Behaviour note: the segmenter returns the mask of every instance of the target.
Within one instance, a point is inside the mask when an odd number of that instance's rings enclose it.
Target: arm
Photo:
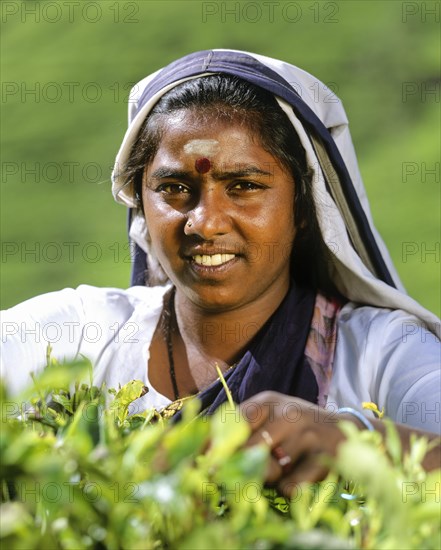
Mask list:
[[[353,422],[361,429],[365,429],[362,423],[350,414],[337,415],[335,411],[331,411],[319,407],[301,399],[273,392],[264,392],[241,404],[241,411],[250,424],[252,431],[248,444],[252,445],[265,443],[269,445],[272,451],[265,480],[270,483],[276,483],[283,494],[289,496],[295,484],[307,481],[314,482],[323,479],[328,473],[323,457],[335,456],[339,445],[344,441],[345,437],[339,426],[341,420]],[[410,444],[410,435],[414,433],[426,437],[431,441],[439,439],[437,435],[396,423],[404,454],[408,451]],[[426,455],[423,465],[427,471],[441,467],[441,446],[439,444]],[[385,430],[381,420],[372,420],[375,429],[384,434]]]
[[[76,292],[70,288],[60,291],[41,295],[26,301],[10,309],[1,312],[1,375],[12,395],[19,393],[31,382],[30,373],[42,370],[46,364],[46,355],[48,343],[52,348],[52,355],[61,361],[74,359],[80,349],[84,320],[82,304]]]
[[[80,355],[86,357],[93,366],[93,384],[100,385],[104,382],[111,388],[137,378],[145,380],[146,372],[146,345],[154,330],[162,307],[164,288],[135,287],[128,290],[113,288],[100,288],[81,284],[77,289],[67,289],[38,296],[1,313],[2,344],[1,349],[1,375],[11,396],[16,395],[31,383],[30,372],[42,370],[46,364],[46,352],[48,342],[52,348],[52,356],[60,362],[68,362]]]
[[[253,431],[249,444],[261,443],[266,438],[272,449],[279,448],[291,458],[291,463],[282,469],[276,456],[271,458],[267,478],[269,482],[279,481],[279,488],[288,491],[290,484],[303,481],[317,481],[325,477],[327,472],[322,459],[324,455],[334,456],[340,443],[344,440],[344,435],[338,424],[340,420],[348,420],[363,428],[363,424],[351,414],[337,415],[336,410],[342,407],[349,407],[360,410],[364,401],[375,402],[396,425],[404,454],[409,450],[411,434],[424,435],[431,441],[440,437],[440,405],[441,395],[440,366],[440,344],[436,336],[429,332],[413,317],[403,312],[376,308],[351,306],[345,308],[339,322],[338,335],[332,380],[327,408],[323,409],[301,399],[276,393],[266,392],[253,398],[253,403],[257,403],[260,414],[255,418],[247,417],[247,402],[242,405],[243,412],[250,423]],[[440,468],[441,450],[438,444],[424,459],[423,466],[428,470]],[[383,421],[369,418],[374,428],[384,434],[385,428]]]
[[[342,311],[338,326],[338,336],[331,383],[327,404],[336,408],[348,406],[361,411],[363,402],[374,402],[387,417],[400,424],[404,424],[428,432],[440,434],[441,366],[441,346],[437,336],[424,327],[418,319],[400,310],[393,311],[385,309],[369,307],[356,307],[348,305]]]

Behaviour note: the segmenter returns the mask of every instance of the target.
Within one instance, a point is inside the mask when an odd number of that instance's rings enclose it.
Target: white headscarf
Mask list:
[[[319,223],[324,241],[329,249],[332,260],[330,275],[338,290],[349,299],[358,303],[393,309],[402,309],[416,316],[434,333],[441,337],[441,325],[439,319],[406,294],[397,274],[385,245],[375,229],[350,134],[346,114],[339,98],[315,77],[299,68],[281,61],[256,54],[231,50],[212,50],[216,52],[233,52],[250,56],[282,77],[318,117],[329,131],[343,159],[380,252],[397,288],[392,287],[376,277],[363,243],[346,204],[339,185],[334,185],[338,178],[328,154],[320,141],[307,132],[289,104],[285,100],[275,97],[292,123],[305,149],[308,163],[313,172],[313,194]],[[132,89],[129,100],[129,126],[117,156],[112,176],[114,200],[133,208],[137,207],[132,184],[125,184],[124,169],[141,126],[152,108],[167,91],[185,81],[214,73],[202,72],[176,81],[163,87],[156,93],[138,110],[138,103],[147,85],[157,77],[159,70],[141,81]],[[131,221],[130,236],[148,255],[149,272],[156,276],[156,283],[164,284],[167,279],[153,253],[145,219],[137,210]],[[328,193],[326,180],[330,189]]]

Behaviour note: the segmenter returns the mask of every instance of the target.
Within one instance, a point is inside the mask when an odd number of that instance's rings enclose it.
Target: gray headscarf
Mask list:
[[[119,202],[131,208],[137,207],[132,182],[125,183],[124,169],[142,124],[157,101],[169,90],[187,80],[210,74],[225,72],[253,82],[273,92],[279,104],[293,125],[305,149],[308,163],[313,173],[313,192],[319,224],[332,259],[330,274],[335,285],[342,294],[354,302],[391,309],[402,309],[414,315],[440,338],[441,326],[439,319],[406,294],[397,274],[385,245],[374,226],[351,138],[345,111],[339,98],[315,77],[296,67],[282,61],[247,52],[231,50],[210,50],[189,55],[141,80],[131,91],[129,103],[129,125],[116,159],[112,177],[114,198]],[[164,284],[167,279],[152,251],[148,230],[141,212],[133,210],[129,237],[147,254],[149,270],[158,284]],[[375,260],[383,265],[384,276],[379,275]],[[363,219],[364,231],[360,231],[360,212]],[[348,201],[348,187],[354,198]]]

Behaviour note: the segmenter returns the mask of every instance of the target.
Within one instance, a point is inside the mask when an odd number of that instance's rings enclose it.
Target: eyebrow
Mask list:
[[[267,171],[261,169],[255,166],[247,166],[236,170],[221,172],[213,170],[213,175],[215,179],[222,180],[244,177],[251,176],[259,175],[264,176],[269,176],[273,177],[275,173]]]
[[[161,167],[156,170],[150,175],[149,179],[161,179],[168,178],[183,179],[187,179],[191,177],[191,173],[187,171],[178,170],[173,168],[167,167]]]
[[[236,170],[226,171],[213,170],[212,173],[214,179],[221,181],[235,178],[259,175],[273,177],[275,173],[263,170],[255,166],[251,165]],[[164,166],[165,167],[160,167],[151,174],[149,179],[162,179],[166,178],[183,179],[190,179],[194,177],[194,173],[192,172],[180,170]]]

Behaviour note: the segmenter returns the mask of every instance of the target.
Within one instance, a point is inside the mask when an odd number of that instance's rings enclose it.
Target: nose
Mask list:
[[[231,219],[226,199],[223,195],[222,191],[218,190],[213,187],[202,192],[197,203],[188,213],[188,219],[184,229],[185,235],[195,235],[204,240],[210,240],[218,236],[228,233],[231,229]]]

